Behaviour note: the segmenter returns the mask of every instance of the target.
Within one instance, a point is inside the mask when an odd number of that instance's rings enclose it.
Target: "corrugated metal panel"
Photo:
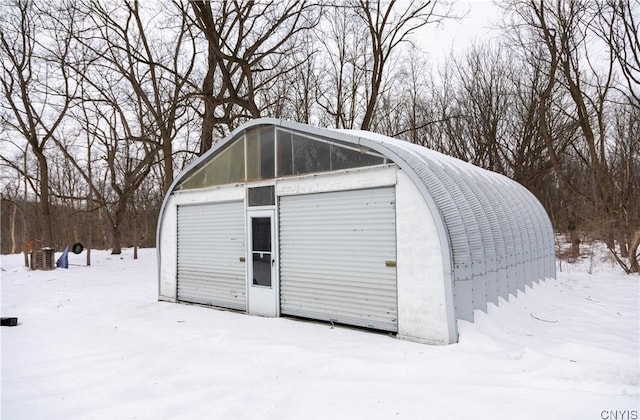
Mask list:
[[[374,135],[382,150],[387,149],[396,156],[395,161],[404,169],[403,161],[421,179],[439,210],[451,243],[455,310],[457,319],[473,321],[473,308],[483,309],[482,303],[484,295],[490,301],[496,301],[495,292],[507,300],[509,294],[516,295],[518,289],[523,290],[525,286],[541,276],[537,266],[542,265],[544,273],[555,273],[548,234],[551,230],[548,216],[538,201],[520,185],[499,174],[489,172],[452,158],[409,143],[399,141],[391,142]]]
[[[433,162],[418,146],[403,142],[399,142],[393,146],[393,152],[407,162],[424,183],[437,206],[443,219],[450,241],[452,260],[454,301],[456,318],[473,322],[473,296],[472,277],[473,279],[471,249],[467,227],[472,228],[465,224],[459,204],[464,205],[455,200],[449,189],[447,178],[438,176],[435,172],[443,172],[438,162]],[[383,147],[391,146],[384,143]]]
[[[534,267],[533,261],[537,239],[532,227],[535,223],[530,213],[531,207],[527,205],[522,195],[522,192],[517,184],[512,184],[511,190],[515,200],[515,209],[520,218],[519,225],[523,239],[523,260],[524,272],[522,289],[524,292],[524,286],[532,286],[533,282],[533,278],[536,274]]]
[[[508,292],[514,296],[517,296],[517,290],[524,291],[524,280],[525,274],[524,259],[524,255],[523,251],[525,238],[521,229],[522,221],[522,217],[516,210],[517,202],[511,190],[512,186],[508,179],[502,179],[501,195],[500,193],[502,207],[506,216],[506,221],[509,225],[514,239],[514,257],[513,264],[508,267],[509,276],[508,287]]]
[[[527,269],[525,283],[530,287],[542,276],[538,267],[539,251],[539,247],[542,242],[541,234],[539,230],[540,222],[537,218],[537,214],[535,206],[530,199],[532,196],[525,188],[516,184],[514,189],[519,198],[519,208],[521,213],[525,218],[523,225],[526,229],[528,240],[526,257],[528,258],[527,263]]]
[[[245,245],[244,210],[243,201],[235,202],[178,206],[177,262],[178,288],[177,292],[178,300],[246,311],[246,295],[245,264],[239,259],[245,256]]]
[[[487,302],[491,301],[497,304],[497,282],[496,259],[496,247],[490,221],[487,214],[488,210],[480,202],[478,189],[468,171],[449,166],[444,169],[456,184],[467,199],[479,230],[477,234],[480,240],[470,241],[470,245],[478,248],[472,253],[478,257],[474,262],[473,281],[474,308],[487,312]]]
[[[483,191],[488,200],[487,205],[491,207],[494,212],[496,217],[492,227],[502,239],[495,242],[502,243],[501,247],[497,249],[499,265],[498,288],[499,296],[508,301],[509,291],[510,274],[512,276],[510,268],[515,265],[515,240],[511,228],[508,217],[503,208],[495,203],[499,203],[501,199],[500,194],[502,187],[501,183],[494,177],[490,177],[486,175],[481,178],[483,181]],[[513,289],[515,293],[515,285]]]
[[[483,227],[483,238],[487,236],[487,247],[484,252],[487,257],[487,301],[497,305],[501,287],[506,291],[505,247],[502,229],[496,210],[487,194],[487,190],[490,185],[490,180],[482,176],[477,176],[471,173],[466,173],[465,181],[472,186],[472,191],[480,205],[473,211],[482,212],[486,215],[486,226]]]
[[[536,280],[543,279],[546,277],[555,277],[555,256],[554,247],[555,249],[553,228],[544,208],[540,202],[536,198],[533,194],[521,186],[520,187],[535,217],[533,225],[537,232],[537,254],[539,270]]]
[[[280,277],[281,309],[282,314],[325,320],[397,332],[397,301],[395,229],[395,188],[373,189],[280,197],[279,203]]]

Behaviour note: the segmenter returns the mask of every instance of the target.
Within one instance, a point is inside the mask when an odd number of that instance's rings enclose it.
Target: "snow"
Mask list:
[[[385,334],[283,318],[264,318],[192,305],[157,302],[156,250],[142,249],[138,260],[133,260],[131,249],[118,257],[94,250],[92,267],[83,267],[84,255],[70,255],[70,268],[34,272],[23,268],[21,255],[1,256],[1,316],[19,316],[19,326],[1,328],[1,419],[24,419],[390,419],[465,418],[476,419],[582,419],[631,418],[639,403],[639,276],[627,276],[609,262],[588,260],[570,265],[563,263],[556,279],[548,280],[497,306],[490,304],[488,314],[476,311],[476,323],[459,322],[460,343],[448,346],[432,346],[399,340]]]

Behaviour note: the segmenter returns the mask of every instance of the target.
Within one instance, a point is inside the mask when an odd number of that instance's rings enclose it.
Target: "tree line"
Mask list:
[[[51,2],[9,0],[0,5],[1,108],[0,133],[2,192],[2,253],[19,252],[32,242],[58,248],[77,241],[118,254],[123,246],[154,246],[156,215],[176,173],[243,122],[258,117],[275,117],[326,127],[370,130],[429,147],[512,178],[531,190],[546,207],[556,230],[571,237],[573,258],[578,256],[581,239],[604,239],[612,254],[628,272],[640,272],[637,255],[640,238],[640,4],[635,0],[508,0],[500,4],[502,14],[495,41],[473,44],[464,51],[436,60],[421,50],[427,28],[465,17],[447,1],[346,0],[338,2],[289,0],[110,2],[95,0],[62,0]]]

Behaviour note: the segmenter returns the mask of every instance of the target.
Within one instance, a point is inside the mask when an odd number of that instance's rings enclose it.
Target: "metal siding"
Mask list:
[[[409,164],[425,185],[438,208],[443,219],[450,241],[452,260],[454,302],[456,318],[473,322],[474,317],[473,313],[472,262],[473,261],[468,230],[473,227],[465,224],[462,211],[459,206],[464,206],[467,200],[459,201],[461,195],[453,196],[450,190],[450,183],[447,177],[442,176],[441,162],[433,162],[428,155],[421,153],[421,150],[411,150],[417,146],[404,142],[399,142],[391,149],[400,157]]]
[[[515,242],[508,216],[501,205],[496,205],[496,203],[500,203],[501,197],[499,193],[502,189],[500,182],[494,178],[486,177],[483,192],[487,195],[488,203],[494,211],[496,218],[493,227],[501,237],[503,245],[498,251],[500,256],[498,259],[500,264],[498,283],[498,288],[499,294],[503,299],[508,300],[509,294],[509,285],[512,274],[510,269],[515,263]]]
[[[177,292],[178,300],[246,311],[246,295],[245,264],[239,260],[245,255],[244,206],[242,201],[235,202],[178,206],[177,263],[178,288]]]
[[[545,277],[555,277],[555,249],[553,228],[544,208],[534,195],[525,188],[521,187],[522,192],[526,200],[530,203],[529,206],[535,217],[535,223],[532,223],[537,231],[537,254],[539,271],[536,280],[544,280]]]
[[[540,222],[537,218],[536,206],[530,201],[531,195],[526,188],[516,185],[516,191],[520,197],[520,206],[522,214],[526,216],[525,224],[529,241],[528,246],[529,250],[528,271],[527,270],[526,284],[530,287],[540,278],[541,274],[539,268],[539,244],[543,241],[539,230]]]
[[[491,204],[492,203],[488,196],[487,191],[491,186],[491,181],[483,176],[472,176],[476,174],[468,174],[467,178],[467,182],[474,186],[473,190],[480,204],[480,209],[485,212],[488,223],[489,234],[491,238],[490,246],[487,251],[487,256],[493,259],[493,264],[487,266],[488,273],[487,284],[487,297],[488,301],[498,305],[498,297],[502,295],[501,288],[506,292],[506,280],[505,255],[506,253],[502,227],[497,214],[496,207]]]
[[[516,257],[515,264],[512,268],[514,274],[512,278],[513,285],[512,288],[514,296],[517,296],[517,290],[524,292],[525,288],[525,270],[524,245],[526,238],[523,234],[522,222],[522,218],[517,209],[517,204],[510,185],[505,187],[505,193],[503,197],[506,207],[506,211],[509,216],[509,220],[515,240],[515,255]]]
[[[325,320],[397,332],[397,288],[395,267],[386,267],[386,261],[396,261],[395,188],[372,189],[288,196],[280,197],[279,205],[280,277],[281,309],[282,314]]]
[[[469,173],[465,170],[454,170],[450,166],[447,171],[470,203],[470,208],[474,215],[479,229],[479,239],[470,243],[478,248],[475,253],[480,258],[474,262],[473,292],[474,296],[474,308],[487,312],[487,302],[493,302],[497,304],[497,283],[496,260],[496,247],[490,221],[487,213],[487,209],[481,204],[477,188]]]

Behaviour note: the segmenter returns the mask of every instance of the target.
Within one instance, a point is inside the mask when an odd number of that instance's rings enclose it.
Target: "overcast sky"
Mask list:
[[[449,54],[451,50],[458,51],[464,50],[473,41],[489,40],[498,36],[497,31],[491,28],[497,21],[500,15],[500,9],[490,0],[457,0],[454,5],[455,12],[459,15],[467,14],[462,20],[447,20],[438,27],[434,26],[425,29],[419,40],[421,47],[431,55],[434,60],[438,60]]]

